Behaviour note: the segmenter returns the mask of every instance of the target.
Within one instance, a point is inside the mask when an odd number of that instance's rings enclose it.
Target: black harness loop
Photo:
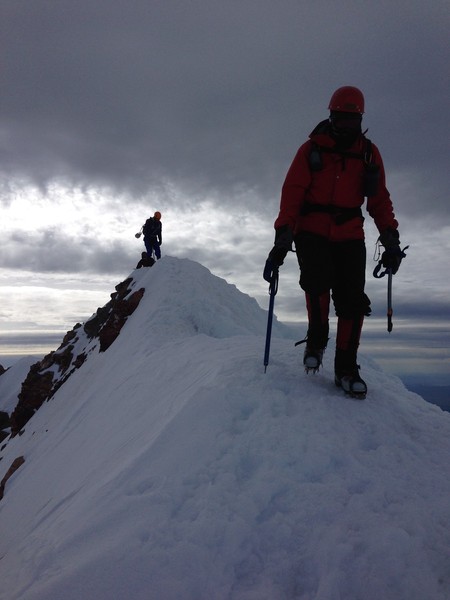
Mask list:
[[[361,207],[341,207],[329,204],[330,205],[317,204],[306,202],[302,205],[301,215],[305,216],[311,213],[324,213],[329,214],[333,217],[334,221],[337,225],[343,224],[354,218],[363,218]]]

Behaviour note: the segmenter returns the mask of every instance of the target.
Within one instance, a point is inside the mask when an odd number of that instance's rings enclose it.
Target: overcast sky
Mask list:
[[[260,274],[273,241],[273,221],[277,215],[281,186],[293,156],[317,123],[327,117],[329,97],[341,85],[359,86],[367,97],[364,124],[383,157],[403,244],[412,246],[395,280],[395,329],[389,339],[385,333],[385,281],[372,280],[372,256],[377,232],[369,217],[366,221],[368,252],[368,292],[375,308],[366,333],[381,337],[379,355],[387,346],[399,355],[407,345],[427,343],[429,361],[450,373],[450,297],[449,124],[449,1],[409,1],[201,0],[1,0],[0,7],[0,125],[2,234],[0,244],[0,362],[12,351],[20,353],[49,343],[77,321],[83,321],[108,300],[114,286],[134,268],[144,245],[133,236],[156,209],[163,213],[163,254],[193,258],[267,306],[267,287]],[[298,287],[298,269],[294,255],[283,266],[276,311],[281,320],[302,320],[305,316],[303,298]]]

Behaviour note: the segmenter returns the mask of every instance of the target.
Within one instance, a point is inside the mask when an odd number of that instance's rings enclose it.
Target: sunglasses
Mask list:
[[[330,115],[330,118],[332,125],[338,128],[352,129],[356,129],[360,127],[362,120],[362,115],[355,113],[351,113],[335,112]]]
[[[361,122],[362,120],[362,115],[359,113],[347,112],[335,111],[331,111],[330,113],[330,117],[332,121],[340,121]]]

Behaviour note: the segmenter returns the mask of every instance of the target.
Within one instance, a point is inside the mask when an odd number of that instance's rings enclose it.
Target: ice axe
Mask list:
[[[274,302],[278,289],[279,272],[278,267],[273,265],[271,261],[267,259],[263,275],[264,279],[269,282],[269,291],[270,297],[265,345],[264,362],[264,371],[266,374],[267,367],[269,363],[270,346],[274,307]]]
[[[392,318],[393,314],[392,301],[392,281],[393,273],[391,268],[386,268],[385,271],[381,272],[382,264],[382,260],[380,260],[378,264],[375,268],[373,274],[374,278],[381,278],[388,274],[387,297],[387,330],[389,333],[392,332],[393,327]],[[406,256],[405,250],[407,250],[410,246],[406,246],[401,252],[402,259]]]

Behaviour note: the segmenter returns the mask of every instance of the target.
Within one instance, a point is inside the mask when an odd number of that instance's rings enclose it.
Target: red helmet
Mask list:
[[[362,115],[364,112],[364,97],[362,93],[358,88],[350,86],[345,86],[337,89],[332,96],[328,108],[333,111],[357,113]]]
[[[154,218],[157,220],[160,220],[161,218],[161,213],[158,211],[157,210],[154,214]]]

